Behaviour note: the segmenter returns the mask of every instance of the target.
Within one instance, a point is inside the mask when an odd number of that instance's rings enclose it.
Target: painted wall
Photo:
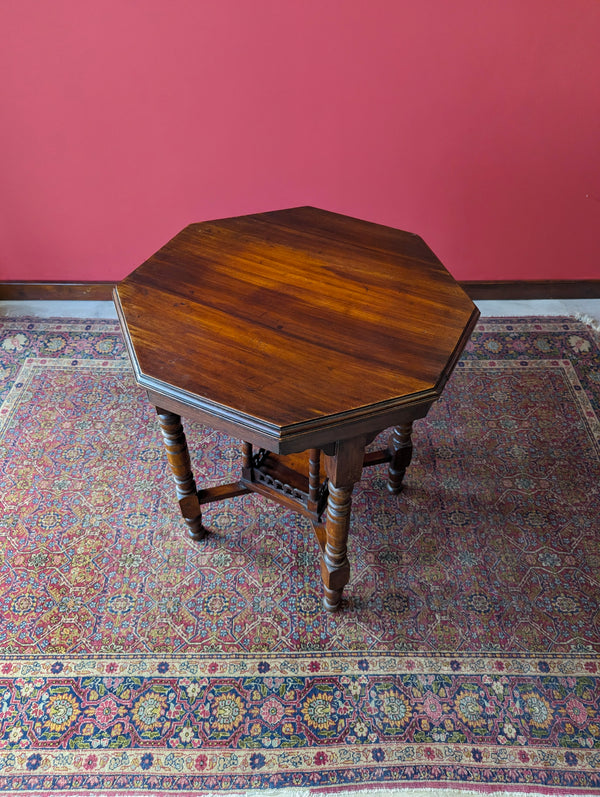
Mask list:
[[[0,7],[3,44],[0,53],[0,279],[99,280],[121,278],[189,222],[308,203],[421,233],[459,279],[578,279],[600,278],[600,8],[596,0],[118,0],[3,0]]]

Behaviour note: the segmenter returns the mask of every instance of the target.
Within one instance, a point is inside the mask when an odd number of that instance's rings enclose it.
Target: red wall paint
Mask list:
[[[120,279],[189,222],[308,203],[420,233],[459,279],[582,279],[599,277],[600,185],[600,2],[594,0],[235,0],[4,0],[0,12],[4,40],[0,56],[0,161],[0,279],[89,280]]]

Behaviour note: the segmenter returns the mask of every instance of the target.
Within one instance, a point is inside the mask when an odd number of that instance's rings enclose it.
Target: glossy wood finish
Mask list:
[[[313,208],[299,208],[190,225],[116,287],[115,302],[137,380],[157,407],[178,489],[184,517],[193,535],[202,535],[200,504],[249,490],[257,491],[307,514],[312,520],[321,546],[325,607],[338,609],[349,572],[347,545],[352,490],[365,464],[389,461],[389,490],[398,493],[412,450],[410,431],[413,420],[423,417],[440,394],[479,316],[476,307],[419,236]],[[174,419],[183,414],[243,439],[241,481],[220,488],[197,491],[194,505],[184,434]],[[365,455],[365,448],[379,431],[395,426],[387,450]],[[322,464],[329,480],[322,481]]]

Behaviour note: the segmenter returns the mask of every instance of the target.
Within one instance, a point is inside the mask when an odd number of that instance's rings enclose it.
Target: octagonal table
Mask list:
[[[402,231],[306,206],[195,224],[185,228],[115,288],[115,303],[136,378],[157,410],[182,514],[192,539],[204,537],[201,505],[255,490],[310,517],[320,546],[325,608],[338,609],[349,574],[347,551],[352,492],[364,466],[388,462],[388,490],[398,494],[412,454],[411,431],[413,420],[424,417],[440,394],[480,314],[476,307],[420,237]],[[242,440],[240,479],[234,483],[197,490],[180,416],[195,419]],[[387,448],[365,454],[366,447],[386,428],[392,428]]]

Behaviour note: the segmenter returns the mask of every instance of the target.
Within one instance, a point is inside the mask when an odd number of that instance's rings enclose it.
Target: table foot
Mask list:
[[[201,515],[192,518],[188,518],[184,516],[184,521],[187,527],[187,536],[194,541],[199,541],[205,538],[208,532],[206,528],[203,525]],[[183,514],[183,508],[182,510],[182,516]],[[180,507],[181,509],[181,502]]]
[[[324,593],[322,602],[325,610],[332,613],[337,612],[341,607],[341,601],[343,590],[330,590],[326,587],[324,587]]]
[[[413,450],[412,441],[412,422],[399,425],[394,428],[389,440],[388,449],[392,457],[388,469],[388,478],[387,485],[388,491],[394,494],[400,493],[403,488],[403,479],[407,468],[411,462]]]
[[[187,526],[188,536],[195,540],[202,540],[207,532],[202,523],[201,509],[197,494],[197,490],[191,467],[191,463],[185,434],[178,414],[156,407],[160,427],[174,481],[182,515]]]

